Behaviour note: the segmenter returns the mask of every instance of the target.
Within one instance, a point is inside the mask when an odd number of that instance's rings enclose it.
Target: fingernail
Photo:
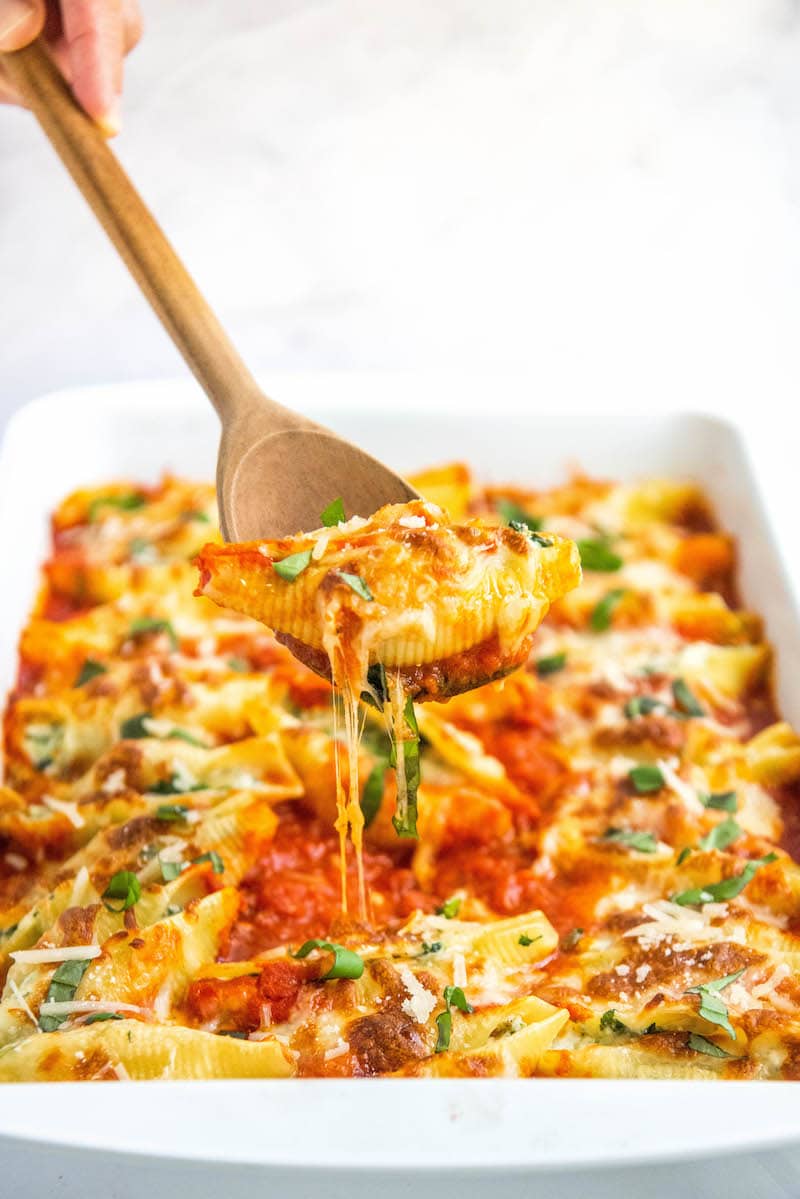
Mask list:
[[[98,120],[98,124],[106,137],[114,137],[120,132],[121,126],[121,118],[119,101],[114,99],[104,115]]]
[[[36,4],[29,0],[4,0],[0,5],[0,50],[18,48],[14,43],[14,33],[30,21],[37,11]],[[6,47],[4,43],[9,40],[13,46]]]

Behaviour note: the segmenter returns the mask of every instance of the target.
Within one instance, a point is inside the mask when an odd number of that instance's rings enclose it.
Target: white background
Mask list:
[[[145,0],[146,37],[129,62],[120,156],[254,368],[508,369],[530,375],[530,403],[553,408],[564,394],[611,405],[618,397],[661,395],[682,407],[733,394],[765,410],[793,401],[798,373],[800,276],[800,4],[780,0]],[[0,423],[24,398],[70,384],[181,373],[183,366],[28,113],[0,108]]]

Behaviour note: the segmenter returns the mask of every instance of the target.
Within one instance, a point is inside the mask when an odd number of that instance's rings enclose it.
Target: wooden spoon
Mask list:
[[[342,497],[346,514],[368,516],[383,505],[417,498],[417,493],[400,477],[353,444],[265,396],[94,123],[78,105],[41,43],[35,44],[0,57],[20,95],[37,119],[221,418],[222,429],[217,468],[217,491],[223,536],[230,541],[276,538],[319,527],[321,511],[334,499]]]

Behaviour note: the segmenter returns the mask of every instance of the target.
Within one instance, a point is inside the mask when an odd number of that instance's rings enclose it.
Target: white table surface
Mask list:
[[[530,375],[532,403],[554,405],[564,394],[594,397],[606,407],[618,396],[667,396],[683,407],[712,393],[775,408],[793,398],[798,373],[800,281],[800,14],[791,0],[352,0],[144,0],[147,36],[130,61],[119,154],[251,363],[260,369],[506,369]],[[72,384],[180,373],[183,366],[28,114],[0,108],[0,420],[32,394]]]

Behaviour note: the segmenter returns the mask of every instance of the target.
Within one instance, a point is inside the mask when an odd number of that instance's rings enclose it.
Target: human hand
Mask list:
[[[26,46],[43,32],[51,55],[70,84],[75,97],[89,115],[111,136],[119,131],[119,102],[122,89],[123,58],[137,43],[141,35],[142,21],[138,0],[0,0],[0,51],[14,51]],[[19,98],[0,65],[0,102],[19,103]]]

